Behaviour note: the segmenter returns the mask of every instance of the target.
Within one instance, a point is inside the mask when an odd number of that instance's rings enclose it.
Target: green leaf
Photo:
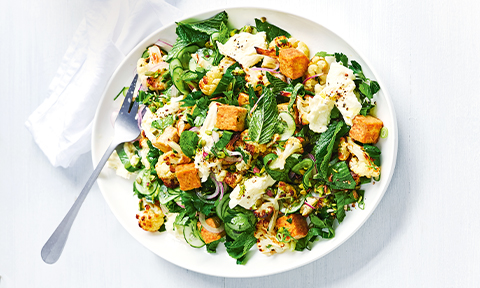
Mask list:
[[[352,192],[341,192],[343,191],[335,193],[335,199],[337,203],[337,205],[336,216],[339,223],[341,223],[344,219],[346,215],[346,213],[344,207],[345,205],[349,205],[356,202],[356,200],[354,197]]]
[[[359,88],[360,92],[364,94],[367,98],[372,99],[373,97],[373,95],[370,89],[370,86],[366,83],[361,83],[359,86]]]
[[[256,108],[249,122],[249,136],[252,141],[262,144],[268,143],[271,139],[275,132],[275,126],[277,119],[278,115],[278,111],[276,102],[274,97],[270,89],[265,89],[263,97],[259,100]]]
[[[225,245],[227,252],[231,257],[235,259],[239,259],[245,256],[248,251],[254,246],[257,241],[257,240],[254,236],[254,229],[251,229],[251,230],[244,232],[238,236],[235,240],[226,242]],[[243,264],[245,263],[240,263]]]
[[[221,238],[217,240],[206,244],[206,249],[208,253],[216,253],[216,250],[219,244],[220,243],[225,241],[225,238]]]
[[[348,57],[342,53],[336,53],[334,54],[336,61],[337,62],[341,62],[343,66],[347,67],[348,69]]]
[[[323,51],[319,52],[318,51],[315,55],[315,56],[322,57],[330,56],[334,56],[334,54],[328,54],[327,52]]]
[[[370,81],[370,88],[372,95],[376,94],[380,89],[380,87],[377,81],[372,81],[374,80]]]
[[[213,59],[214,59],[212,63],[213,66],[217,66],[220,62],[223,57],[224,57],[220,52],[217,45],[217,41],[221,43],[221,44],[225,44],[228,40],[230,38],[229,31],[228,27],[222,22],[219,29],[218,36],[213,39],[214,43],[215,50],[213,55]]]
[[[373,159],[373,161],[376,166],[380,166],[380,159],[381,151],[378,147],[371,145],[367,145],[366,143],[363,147],[365,151],[369,156],[369,157]]]
[[[229,131],[223,131],[222,137],[220,138],[218,142],[215,143],[215,148],[219,151],[223,150],[229,142],[233,134],[233,132]]]
[[[282,170],[270,169],[269,165],[271,161],[272,161],[279,157],[275,154],[271,153],[264,157],[263,162],[266,171],[275,181],[291,182],[290,178],[288,175],[291,170],[295,166],[300,162],[298,158],[293,155],[289,156],[286,160],[284,167]]]
[[[284,82],[278,78],[274,76],[270,73],[267,73],[267,78],[270,83],[268,86],[268,87],[272,89],[272,93],[275,95],[282,91],[286,90],[285,89],[288,85],[288,83]]]
[[[345,124],[344,122],[340,121],[338,122],[332,122],[328,127],[327,131],[321,134],[313,150],[315,154],[317,162],[317,168],[321,176],[326,180],[328,179],[328,165],[330,161],[331,156],[335,147],[335,141],[348,132],[349,128]]]
[[[262,20],[255,18],[255,24],[258,31],[262,31],[267,33],[266,34],[267,42],[270,42],[275,38],[279,36],[284,36],[288,38],[292,37],[291,36],[288,32],[266,21],[262,23]]]
[[[194,132],[186,130],[187,131],[183,131],[180,137],[180,146],[182,150],[183,153],[188,157],[192,158],[195,156],[196,152],[196,148],[198,144],[199,139],[198,135]]]
[[[221,28],[222,23],[223,25],[227,24],[228,18],[228,14],[224,11],[221,12],[208,19],[197,22],[192,23],[188,23],[194,30],[205,33],[209,35],[219,31]],[[180,22],[180,23],[184,24],[188,24],[186,23]]]
[[[151,125],[154,128],[163,132],[164,129],[168,127],[173,125],[174,121],[173,115],[168,115],[170,116],[153,121]]]
[[[212,94],[211,96],[217,95],[223,93],[224,93],[235,88],[235,83],[232,84],[234,85],[229,85],[236,80],[235,76],[231,72],[237,68],[240,68],[240,66],[237,62],[228,68],[222,77],[215,90]]]
[[[354,189],[356,185],[355,181],[352,176],[348,167],[348,166],[345,161],[340,161],[342,162],[338,162],[331,167],[330,167],[329,171],[332,176],[332,181],[333,182],[328,182],[329,185],[331,183],[331,188],[338,189]]]

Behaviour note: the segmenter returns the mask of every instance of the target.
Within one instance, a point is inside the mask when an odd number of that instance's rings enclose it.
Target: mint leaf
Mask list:
[[[288,38],[292,37],[291,36],[288,32],[268,22],[262,22],[262,20],[255,18],[255,24],[258,31],[261,31],[266,32],[266,37],[268,42],[270,42],[275,38],[279,36],[284,36]]]
[[[221,12],[208,19],[197,22],[191,23],[189,23],[194,30],[205,33],[209,35],[219,31],[222,24],[224,25],[227,24],[228,18],[228,14],[224,11]],[[185,24],[185,23],[180,22],[180,23]]]
[[[249,136],[251,140],[260,144],[268,143],[271,139],[275,132],[275,126],[277,119],[278,115],[278,111],[276,102],[274,97],[270,89],[265,89],[263,97],[259,100],[256,108],[253,113],[252,117],[249,122]]]
[[[282,91],[286,90],[285,89],[288,85],[288,83],[284,82],[278,78],[274,76],[270,73],[267,73],[267,78],[270,83],[268,86],[268,87],[272,89],[272,93],[275,95]]]

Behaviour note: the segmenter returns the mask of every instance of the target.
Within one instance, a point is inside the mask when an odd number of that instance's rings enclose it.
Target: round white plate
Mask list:
[[[384,194],[392,177],[395,165],[397,150],[397,125],[392,103],[379,76],[373,70],[366,60],[362,57],[343,39],[321,25],[310,20],[284,12],[265,9],[241,7],[225,9],[229,16],[229,24],[235,27],[241,27],[248,24],[254,25],[254,18],[266,17],[269,22],[278,26],[289,32],[292,36],[305,42],[308,46],[312,55],[318,51],[341,52],[360,63],[367,78],[376,79],[382,88],[377,96],[377,115],[388,129],[388,137],[379,141],[378,146],[382,152],[382,179],[374,185],[365,186],[365,210],[355,209],[347,213],[347,217],[337,229],[335,239],[316,241],[311,251],[297,252],[287,252],[268,257],[258,252],[254,246],[250,252],[251,256],[246,265],[236,265],[235,260],[227,255],[224,246],[220,244],[216,254],[209,254],[204,249],[196,249],[166,233],[148,233],[139,228],[135,216],[138,211],[138,200],[132,193],[132,182],[116,176],[112,169],[105,168],[97,181],[105,199],[116,217],[129,233],[143,245],[164,259],[184,268],[209,275],[227,277],[253,277],[274,274],[293,269],[319,259],[339,246],[355,233],[373,212]],[[176,24],[172,23],[153,33],[138,45],[123,61],[111,78],[99,105],[94,122],[92,142],[92,151],[93,163],[97,163],[110,143],[113,133],[113,129],[110,120],[112,112],[119,109],[121,98],[114,102],[113,98],[121,88],[130,85],[137,62],[146,47],[160,39],[173,44],[176,38],[175,30]],[[224,9],[220,9],[187,18],[199,20],[208,18]]]

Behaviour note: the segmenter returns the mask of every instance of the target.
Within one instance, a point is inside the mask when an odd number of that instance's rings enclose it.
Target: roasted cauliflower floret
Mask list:
[[[310,112],[309,102],[311,98],[306,96],[304,100],[301,96],[297,96],[296,102],[298,111],[299,113],[299,121],[300,121],[302,125],[308,125],[309,123],[308,119],[307,121],[307,116]]]
[[[282,253],[286,250],[290,248],[290,243],[285,243],[279,242],[276,238],[276,228],[269,232],[268,229],[269,221],[264,219],[261,220],[256,223],[256,230],[254,234],[255,238],[257,238],[257,246],[260,252],[264,254],[269,256],[278,253]]]
[[[166,186],[170,188],[176,188],[179,184],[174,172],[177,165],[182,164],[189,163],[190,159],[182,153],[175,153],[172,151],[168,151],[170,152],[165,153],[159,157],[158,161],[155,167],[158,177],[163,181]]]
[[[340,161],[344,161],[348,159],[350,155],[350,153],[348,149],[348,144],[345,138],[343,137],[341,137],[338,149],[338,157]]]
[[[297,194],[296,190],[295,189],[292,185],[285,183],[287,182],[280,181],[278,184],[278,189],[277,198],[295,198]]]
[[[254,70],[247,68],[246,67],[245,72],[246,73],[245,77],[247,88],[249,84],[253,87],[255,91],[261,91],[261,86],[257,87],[257,85],[262,85],[266,86],[270,84],[268,80],[265,72],[261,70]]]
[[[258,208],[253,212],[256,217],[260,218],[264,218],[268,219],[272,214],[274,211],[274,206],[272,202],[265,202],[261,204],[259,208]]]
[[[271,162],[270,167],[272,169],[284,169],[285,162],[288,157],[295,153],[303,153],[303,148],[302,144],[299,139],[298,139],[294,137],[290,137],[286,142],[285,148],[284,150],[278,149],[278,158],[277,158]]]
[[[307,197],[306,199],[306,203],[308,204],[303,204],[300,210],[301,215],[305,217],[307,216],[314,210],[311,208],[316,206],[318,202],[318,199],[314,197]],[[313,206],[311,207],[309,206]]]
[[[153,232],[154,232],[158,231],[163,224],[164,222],[164,216],[165,216],[161,209],[157,206],[152,204],[147,204],[149,205],[145,205],[145,210],[144,210],[135,216],[138,220],[139,227],[146,231]]]
[[[232,65],[236,63],[237,62],[233,59],[227,56],[222,59],[219,64],[218,67],[221,68],[223,73],[225,73],[228,68]]]
[[[303,42],[293,37],[292,37],[288,39],[288,41],[291,45],[292,48],[295,48],[303,53],[308,57],[309,57],[309,49],[307,45]]]
[[[216,66],[206,73],[206,74],[199,83],[199,87],[203,93],[209,96],[213,94],[219,83],[223,75],[223,73],[222,68]]]
[[[281,49],[284,48],[295,48],[290,41],[289,43],[289,39],[284,36],[279,36],[275,38],[269,43],[268,49],[275,49],[275,47],[277,47]]]
[[[380,167],[376,166],[373,161],[360,145],[356,144],[350,137],[347,137],[348,149],[353,155],[349,163],[349,167],[355,174],[369,178],[373,177],[376,178],[380,176]]]
[[[279,67],[279,63],[277,59],[270,57],[266,56],[263,58],[262,67],[263,68],[265,68],[274,69]]]
[[[311,60],[308,65],[307,72],[304,79],[316,75],[320,76],[309,79],[305,83],[305,89],[313,92],[316,84],[325,85],[327,76],[329,69],[329,65],[327,61],[326,61],[324,57],[314,56]]]

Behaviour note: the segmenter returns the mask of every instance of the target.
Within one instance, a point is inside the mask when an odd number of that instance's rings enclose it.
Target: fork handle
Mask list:
[[[79,211],[79,210],[90,190],[108,159],[118,145],[117,141],[113,141],[108,148],[93,172],[79,195],[67,214],[43,247],[41,251],[41,256],[44,262],[48,264],[53,264],[58,260],[64,248],[72,225]]]

